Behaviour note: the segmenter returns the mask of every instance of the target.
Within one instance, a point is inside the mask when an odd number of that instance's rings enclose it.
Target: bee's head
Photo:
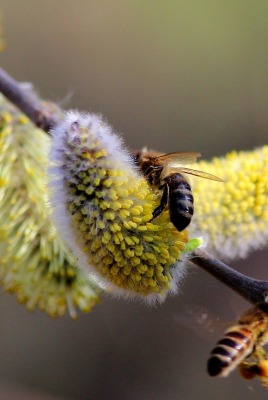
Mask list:
[[[152,166],[152,157],[148,154],[142,150],[139,151],[134,151],[133,153],[132,151],[134,164],[138,167],[139,167],[140,171],[144,174],[148,168]]]

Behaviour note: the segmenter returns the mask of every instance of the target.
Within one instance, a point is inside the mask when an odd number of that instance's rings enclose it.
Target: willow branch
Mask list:
[[[213,276],[218,280],[233,290],[251,303],[256,304],[264,302],[268,292],[268,282],[251,278],[244,275],[236,271],[213,256],[202,250],[198,249],[193,251],[190,259],[192,263],[198,266]],[[48,133],[51,127],[56,124],[59,118],[59,114],[55,113],[55,109],[51,108],[48,103],[41,101],[35,94],[25,90],[22,86],[4,71],[0,67],[0,91],[3,95],[23,112],[39,128]]]
[[[247,276],[233,269],[215,257],[208,253],[203,250],[197,249],[192,252],[190,259],[190,261],[204,270],[210,274],[240,295],[245,299],[250,302],[254,304],[258,304],[264,302],[266,297],[268,294],[268,281],[257,280]]]
[[[0,68],[0,92],[11,102],[16,106],[39,128],[43,130],[48,133],[51,127],[55,125],[58,119],[54,111],[49,108],[45,103],[39,100],[37,96],[33,93],[24,89],[22,85],[15,80],[6,72]]]

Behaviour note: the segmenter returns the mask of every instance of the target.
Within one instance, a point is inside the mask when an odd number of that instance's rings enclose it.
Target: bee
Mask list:
[[[216,346],[212,351],[207,365],[207,369],[210,376],[226,377],[238,366],[241,374],[245,379],[250,379],[256,376],[260,378],[266,386],[268,383],[268,356],[262,346],[268,343],[268,303],[263,303],[247,311],[241,316],[236,325],[226,330],[222,339],[217,342]],[[254,360],[251,362],[247,360]]]
[[[177,152],[164,154],[152,151],[137,151],[134,155],[134,162],[138,167],[151,186],[156,187],[163,191],[159,206],[154,209],[152,220],[161,214],[166,207],[168,207],[171,221],[178,231],[183,231],[190,224],[194,211],[194,200],[191,187],[185,175],[188,174],[216,181],[223,182],[220,178],[208,173],[188,168],[184,166],[193,163],[202,155],[196,152]]]

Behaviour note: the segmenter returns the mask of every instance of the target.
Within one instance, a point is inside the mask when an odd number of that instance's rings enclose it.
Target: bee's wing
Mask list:
[[[212,174],[206,173],[208,172],[199,171],[197,170],[184,167],[178,167],[173,169],[176,172],[181,172],[183,173],[192,175],[207,179],[217,181],[222,182],[224,181],[220,178]]]
[[[197,158],[201,156],[201,154],[197,152],[175,152],[171,153],[163,154],[154,158],[154,160],[170,161],[174,166],[179,165],[185,165],[190,164],[196,162]]]

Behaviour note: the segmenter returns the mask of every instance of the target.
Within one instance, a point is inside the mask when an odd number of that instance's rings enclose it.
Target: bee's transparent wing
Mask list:
[[[206,172],[200,171],[197,170],[184,167],[175,167],[174,170],[174,172],[176,172],[188,174],[203,178],[216,181],[222,182],[224,181],[220,178],[212,174]]]
[[[163,154],[154,158],[154,160],[167,161],[173,166],[190,164],[196,162],[197,158],[201,156],[201,154],[197,152],[173,152],[175,153],[171,153]]]

